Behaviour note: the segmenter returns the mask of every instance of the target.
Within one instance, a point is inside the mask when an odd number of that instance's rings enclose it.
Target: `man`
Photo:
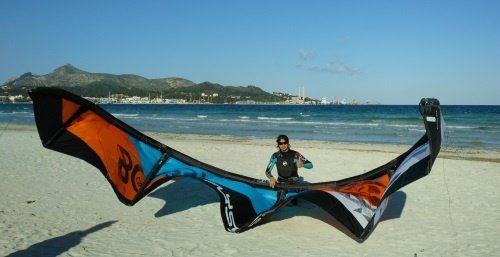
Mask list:
[[[279,151],[275,152],[271,157],[270,161],[265,172],[266,175],[269,179],[269,185],[272,189],[278,183],[295,183],[299,181],[298,169],[303,167],[309,169],[313,168],[313,164],[298,152],[290,149],[289,138],[285,135],[279,135],[276,141]],[[278,180],[273,176],[271,172],[275,164],[277,166],[278,176]]]

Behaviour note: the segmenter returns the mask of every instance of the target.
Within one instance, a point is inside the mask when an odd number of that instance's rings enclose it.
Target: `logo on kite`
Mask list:
[[[118,167],[118,175],[121,180],[124,184],[128,184],[130,180],[133,188],[137,192],[144,182],[143,177],[143,172],[141,166],[138,164],[134,164],[131,157],[130,153],[123,147],[117,144],[119,154]]]
[[[205,179],[205,181],[213,185],[218,191],[223,198],[224,200],[224,212],[226,219],[227,223],[227,227],[226,229],[231,232],[232,231],[233,232],[237,230],[239,228],[236,226],[236,222],[234,217],[233,210],[234,206],[231,203],[230,198],[230,194],[226,194],[223,190],[223,188],[217,184],[211,181]]]

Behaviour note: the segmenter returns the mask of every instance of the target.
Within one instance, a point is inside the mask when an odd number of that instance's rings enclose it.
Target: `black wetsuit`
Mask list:
[[[276,152],[272,155],[269,163],[265,172],[267,177],[271,179],[272,175],[271,172],[275,164],[278,172],[278,182],[290,182],[292,183],[298,181],[299,176],[298,173],[297,163],[300,159],[303,163],[303,167],[309,169],[313,168],[313,164],[298,152],[290,149],[285,152],[280,151]]]

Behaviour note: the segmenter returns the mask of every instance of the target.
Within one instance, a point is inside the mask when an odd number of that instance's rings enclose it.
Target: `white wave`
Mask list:
[[[479,127],[469,126],[453,126],[447,125],[447,128],[456,129],[476,129]]]
[[[287,120],[291,120],[294,118],[288,117],[281,118],[275,117],[264,117],[260,116],[258,117],[257,118],[257,119],[262,120],[273,120],[280,121]]]
[[[129,113],[131,114],[125,113],[112,113],[113,116],[118,117],[135,117],[139,116],[139,114],[135,114]]]
[[[421,127],[421,125],[405,124],[386,124],[386,126],[390,127],[405,128],[412,128]]]

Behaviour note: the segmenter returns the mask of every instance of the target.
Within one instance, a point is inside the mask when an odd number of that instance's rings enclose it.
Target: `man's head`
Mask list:
[[[276,141],[277,143],[277,147],[281,149],[280,150],[284,152],[289,150],[290,145],[289,143],[289,139],[286,135],[282,134],[283,135],[279,135]]]

